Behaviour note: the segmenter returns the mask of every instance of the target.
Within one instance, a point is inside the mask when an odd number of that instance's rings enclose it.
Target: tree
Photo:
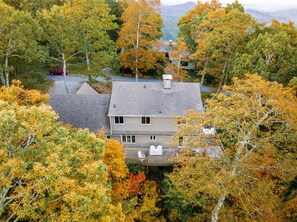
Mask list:
[[[204,114],[189,112],[185,118],[186,124],[180,125],[178,131],[177,138],[183,136],[185,143],[185,152],[177,158],[179,164],[168,177],[172,184],[168,192],[180,199],[194,208],[198,208],[193,218],[202,217],[212,221],[230,221],[253,220],[259,221],[263,220],[282,221],[282,199],[288,186],[296,177],[297,114],[297,101],[292,89],[286,89],[280,84],[267,82],[258,75],[248,74],[243,79],[233,78],[234,84],[224,88],[228,95],[222,93],[213,95],[212,99],[208,100],[208,108]],[[203,134],[201,128],[206,125],[211,125],[216,128],[217,134],[215,139],[210,138]],[[217,158],[211,157],[210,153],[216,152],[220,154]],[[200,147],[200,153],[194,153],[191,149]],[[221,153],[219,151],[214,145],[221,147]]]
[[[197,35],[194,27],[199,25],[203,19],[207,18],[209,12],[222,8],[221,4],[216,0],[211,0],[209,3],[208,1],[204,3],[200,1],[198,1],[196,6],[179,20],[178,24],[179,28],[179,34],[178,32],[179,37],[183,37],[186,44],[191,53],[195,53],[197,45],[196,42]]]
[[[122,21],[121,19],[124,9],[123,1],[119,0],[106,0],[106,2],[109,6],[110,10],[110,15],[114,16],[116,18],[115,21],[116,25],[117,23],[117,28],[112,30],[109,30],[108,32],[111,39],[115,42],[117,41],[121,25],[122,25]]]
[[[50,50],[50,58],[59,62],[63,63],[63,69],[64,83],[67,94],[69,92],[66,75],[67,66],[67,62],[71,59],[77,54],[81,53],[80,48],[82,44],[82,40],[80,31],[78,26],[75,20],[72,16],[69,16],[66,5],[62,6],[56,6],[56,5],[52,7],[50,11],[44,11],[38,15],[39,21],[45,32],[44,37]]]
[[[293,23],[280,23],[274,20],[271,26],[258,33],[258,35],[249,41],[245,48],[243,53],[236,55],[233,73],[234,76],[243,76],[247,72],[257,72],[262,75],[265,79],[282,83],[286,85],[297,73],[297,62],[294,55],[297,53],[297,47],[296,43],[297,39],[297,31]]]
[[[2,87],[0,93],[0,174],[0,219],[7,221],[82,221],[111,221],[121,213],[121,209],[112,205],[110,199],[110,192],[106,170],[106,166],[103,162],[105,142],[86,130],[78,130],[64,126],[56,121],[58,117],[49,106],[44,104],[42,100],[48,98],[36,91],[26,91],[18,83],[9,88]]]
[[[229,79],[235,56],[243,50],[244,46],[251,36],[249,30],[254,30],[257,24],[255,20],[249,15],[236,8],[234,9],[220,9],[209,12],[207,18],[201,20],[198,26],[194,26],[195,30],[197,49],[191,56],[191,58],[197,60],[200,73],[203,81],[205,74],[209,74],[218,79],[219,84],[218,91],[221,91],[221,86],[227,84]]]
[[[137,220],[144,221],[148,221],[157,220],[158,215],[161,210],[156,206],[159,199],[158,194],[157,187],[155,182],[146,180],[146,177],[143,171],[140,170],[136,172],[128,172],[128,169],[125,163],[125,156],[123,150],[123,145],[117,141],[106,138],[104,132],[100,132],[96,137],[106,140],[107,144],[105,145],[104,162],[107,166],[107,171],[110,183],[112,187],[111,194],[111,198],[113,205],[118,206],[122,206],[119,208],[123,209],[124,219],[126,221],[133,221]]]
[[[127,6],[122,16],[123,24],[119,34],[119,37],[117,41],[117,46],[123,49],[123,51],[120,55],[121,62],[121,66],[129,69],[134,72],[137,81],[140,73],[143,73],[158,66],[158,61],[164,59],[163,53],[154,50],[154,46],[157,40],[162,37],[161,29],[162,27],[162,20],[160,15],[157,10],[157,8],[160,2],[156,0],[143,0],[139,1],[131,0],[127,0]]]
[[[66,4],[68,16],[73,18],[79,28],[79,32],[82,39],[80,49],[81,47],[81,52],[85,54],[86,63],[87,67],[87,72],[90,76],[96,66],[96,71],[102,72],[102,68],[103,68],[109,64],[112,58],[115,53],[115,45],[108,35],[108,31],[115,29],[118,26],[112,21],[116,18],[109,14],[110,10],[108,6],[104,0],[71,0]]]
[[[44,48],[40,46],[38,41],[40,40],[42,34],[42,30],[36,20],[32,18],[30,14],[28,13],[16,10],[13,8],[0,1],[0,12],[1,10],[0,19],[1,20],[0,27],[0,59],[3,63],[0,68],[1,76],[1,80],[3,85],[9,86],[10,83],[9,78],[10,71],[14,68],[9,65],[10,58],[21,58],[27,62],[31,62],[34,60],[44,60],[45,56],[45,52]]]
[[[293,88],[296,92],[297,94],[297,77],[295,77],[291,79],[288,85],[289,87]]]
[[[63,0],[36,0],[32,1],[28,0],[3,0],[6,4],[14,7],[15,9],[25,11],[30,13],[35,16],[38,11],[46,10],[50,10],[50,8],[54,5],[61,5],[63,2]]]
[[[182,81],[187,81],[189,78],[187,71],[182,69],[181,64],[184,61],[188,61],[189,51],[183,39],[184,38],[179,38],[177,44],[175,48],[176,49],[171,52],[170,51],[170,56],[172,59],[172,64],[173,65],[169,66],[169,69],[173,70],[173,77],[175,80]]]

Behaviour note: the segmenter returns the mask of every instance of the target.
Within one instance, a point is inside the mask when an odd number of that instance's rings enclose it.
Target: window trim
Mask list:
[[[124,125],[124,116],[114,116],[114,124],[117,125]],[[120,123],[116,123],[116,118],[121,118],[122,118],[123,122],[121,123],[120,124],[121,121],[118,122]],[[121,119],[119,119],[119,120],[120,120]]]
[[[152,118],[148,116],[141,116],[140,121],[141,126],[142,125],[151,125],[151,120]],[[145,118],[145,123],[142,122],[142,119]],[[149,124],[147,122],[146,124],[147,120],[146,122],[147,118],[149,118]]]
[[[149,140],[152,141],[156,141],[156,135],[150,135]]]
[[[126,144],[136,144],[136,136],[134,135],[121,135],[121,143]],[[128,142],[128,137],[129,137],[131,142]],[[123,141],[123,138],[125,138],[125,141]],[[133,140],[133,136],[134,138],[134,143]]]

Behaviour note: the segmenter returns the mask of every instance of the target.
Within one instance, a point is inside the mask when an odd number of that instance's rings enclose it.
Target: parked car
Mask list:
[[[50,75],[63,75],[63,68],[59,67],[58,68],[51,70],[50,71]],[[68,75],[68,70],[66,70],[66,75]]]

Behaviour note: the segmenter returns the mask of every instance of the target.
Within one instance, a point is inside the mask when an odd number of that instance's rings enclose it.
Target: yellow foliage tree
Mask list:
[[[56,121],[58,117],[49,106],[42,103],[49,97],[34,91],[28,91],[21,87],[18,81],[10,88],[2,87],[0,91],[0,219],[6,221],[110,221],[114,220],[123,221],[121,213],[121,206],[115,206],[111,204],[107,170],[103,160],[105,142],[86,130],[75,130],[70,127],[65,127]]]
[[[247,220],[266,221],[283,221],[282,208],[283,204],[282,199],[287,187],[296,177],[297,117],[297,100],[292,89],[286,89],[280,84],[265,81],[259,75],[249,74],[242,79],[234,78],[232,86],[223,88],[228,92],[213,95],[212,99],[208,100],[208,108],[204,114],[189,112],[185,118],[186,123],[179,127],[177,137],[183,136],[187,148],[185,153],[179,157],[180,163],[169,176],[172,186],[167,195],[173,197],[178,197],[191,206],[197,207],[196,220],[200,216],[212,221],[237,221]],[[217,136],[214,142],[203,133],[201,128],[207,125],[213,125],[217,131]],[[193,152],[193,148],[204,148],[206,151],[198,153]],[[288,203],[287,208],[288,212],[292,210],[292,206]],[[212,156],[217,152],[217,158]]]

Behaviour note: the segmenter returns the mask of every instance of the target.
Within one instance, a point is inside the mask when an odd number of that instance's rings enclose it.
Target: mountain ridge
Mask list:
[[[161,40],[171,40],[176,41],[178,32],[178,28],[177,23],[181,17],[194,8],[196,4],[190,1],[185,3],[174,5],[166,5],[162,4],[160,8],[161,12],[164,22],[163,30],[164,36]],[[281,22],[286,22],[293,21],[297,25],[297,8],[285,9],[274,11],[263,11],[256,8],[246,8],[245,11],[253,16],[257,21],[266,23],[270,24],[272,19],[276,19]]]

